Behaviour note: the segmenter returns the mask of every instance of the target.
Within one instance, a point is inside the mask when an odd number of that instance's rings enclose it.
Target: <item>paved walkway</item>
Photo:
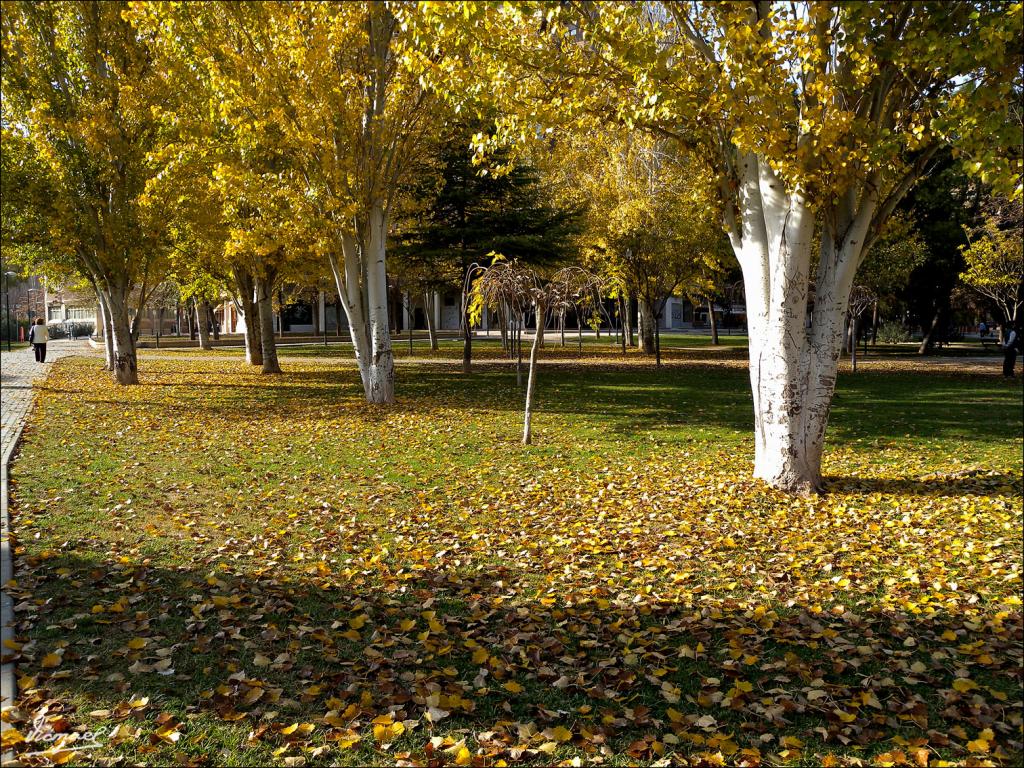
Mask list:
[[[45,376],[52,362],[67,355],[84,353],[90,349],[86,341],[54,340],[47,345],[47,362],[36,363],[31,347],[27,349],[0,352],[0,453],[5,461],[31,406],[32,398],[31,387],[36,380]]]
[[[47,363],[36,363],[32,348],[0,352],[0,585],[6,584],[13,576],[9,536],[7,465],[32,405],[32,385],[44,378],[48,372],[52,361],[70,355],[87,353],[90,349],[85,341],[55,340],[47,344]],[[7,662],[0,667],[0,706],[11,706],[15,693],[13,663]],[[15,619],[12,601],[5,590],[0,597],[0,605],[3,623],[0,627],[0,637],[4,641],[13,640]],[[4,721],[0,726],[4,731],[9,725]],[[7,644],[3,644],[4,653],[8,653]]]

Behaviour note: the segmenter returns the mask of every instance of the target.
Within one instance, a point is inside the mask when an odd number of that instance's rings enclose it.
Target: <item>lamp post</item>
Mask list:
[[[14,271],[5,271],[4,275],[6,279],[5,295],[6,299],[6,307],[7,331],[6,335],[7,347],[7,351],[11,352],[11,322],[10,299],[10,295],[9,291],[10,287],[10,278],[16,274]]]

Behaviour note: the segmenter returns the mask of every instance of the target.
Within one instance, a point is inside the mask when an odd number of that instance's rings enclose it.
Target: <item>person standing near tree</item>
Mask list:
[[[48,339],[48,330],[44,318],[38,318],[31,327],[29,333],[29,341],[32,345],[36,361],[41,363],[45,362],[46,350]]]
[[[1017,330],[1011,326],[1001,322],[998,326],[999,330],[999,338],[1004,356],[1003,367],[1003,375],[1011,378],[1014,374],[1015,363],[1019,336]]]

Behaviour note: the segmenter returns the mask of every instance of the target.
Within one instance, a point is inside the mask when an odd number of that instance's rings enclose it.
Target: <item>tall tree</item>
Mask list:
[[[918,350],[919,354],[927,354],[949,325],[952,317],[951,298],[965,264],[960,249],[967,242],[965,229],[973,220],[980,202],[981,185],[954,162],[950,152],[941,152],[937,158],[937,169],[909,192],[897,211],[913,216],[915,227],[924,245],[924,257],[913,268],[904,286],[896,291],[908,309],[912,321],[921,331],[922,339]],[[878,244],[885,247],[886,241],[883,235]]]
[[[645,133],[605,130],[565,138],[557,143],[559,154],[567,160],[561,183],[588,204],[586,238],[604,273],[615,276],[625,291],[639,302],[641,350],[654,355],[660,367],[660,325],[668,298],[682,290],[701,293],[710,290],[708,275],[718,273],[728,245],[716,215],[714,179],[700,159],[673,142]]]
[[[755,476],[790,492],[810,492],[821,488],[821,461],[849,297],[857,268],[897,204],[929,170],[939,148],[952,144],[971,170],[1005,190],[1020,195],[1021,123],[1009,112],[1022,81],[1022,5],[1014,2],[819,2],[779,3],[758,0],[728,3],[531,3],[427,7],[421,32],[424,67],[434,66],[433,83],[476,83],[470,95],[500,100],[504,111],[497,139],[531,142],[543,124],[573,118],[608,120],[652,130],[706,155],[718,171],[723,220],[745,278],[755,427]],[[462,39],[468,66],[449,56],[435,62],[426,53],[438,46],[459,46]],[[812,274],[815,280],[814,304],[808,304]]]
[[[78,271],[95,287],[113,339],[113,364],[118,383],[133,384],[139,380],[132,317],[141,318],[146,299],[162,280],[166,267],[165,230],[170,211],[143,205],[147,183],[159,170],[148,154],[159,145],[161,130],[151,108],[168,98],[168,83],[154,63],[148,40],[140,36],[123,15],[128,4],[119,2],[5,2],[0,24],[2,34],[2,116],[4,152],[29,153],[40,162],[19,164],[18,194],[26,204],[40,204],[50,253],[72,255]]]
[[[401,54],[406,34],[386,2],[350,3],[226,2],[144,6],[136,17],[140,27],[160,37],[161,48],[170,59],[210,71],[218,101],[214,106],[232,123],[244,126],[241,142],[276,147],[293,174],[281,179],[281,192],[291,196],[292,222],[311,233],[311,249],[328,259],[349,321],[351,336],[367,401],[386,404],[394,398],[394,370],[388,321],[388,297],[386,273],[386,236],[400,178],[431,128],[433,100]]]

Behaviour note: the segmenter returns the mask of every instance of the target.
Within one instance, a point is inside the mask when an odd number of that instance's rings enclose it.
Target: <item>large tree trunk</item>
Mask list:
[[[641,351],[644,354],[654,354],[655,350],[655,332],[653,320],[653,314],[647,302],[642,299],[639,304],[639,316]]]
[[[260,331],[262,358],[261,372],[265,374],[279,374],[281,370],[278,359],[274,334],[273,291],[273,273],[268,276],[257,278],[255,288],[258,323]]]
[[[538,331],[534,338],[530,353],[528,379],[525,401],[524,418],[524,428],[522,441],[524,445],[530,445],[532,440],[531,428],[533,397],[535,387],[538,351],[542,340],[542,336]],[[544,315],[543,309],[538,308],[538,318]]]
[[[250,273],[240,270],[235,271],[235,280],[240,302],[240,309],[245,328],[244,338],[245,342],[245,359],[248,364],[256,366],[262,366],[263,362],[259,317],[255,301],[255,282]]]
[[[329,254],[329,260],[335,280],[338,301],[344,310],[348,322],[350,335],[364,393],[369,392],[369,369],[370,343],[368,331],[362,269],[355,237],[349,232],[341,232],[338,237],[343,259],[340,265],[334,252]]]
[[[717,320],[714,311],[713,301],[709,298],[707,302],[709,317],[709,322],[711,330],[711,343],[715,346],[719,345],[719,338]]]
[[[845,197],[823,230],[815,286],[814,306],[808,327],[807,314],[814,214],[799,191],[789,194],[771,169],[749,153],[740,157],[739,224],[731,229],[731,241],[744,273],[750,343],[750,373],[755,419],[755,476],[788,492],[813,493],[821,488],[821,460],[843,335],[843,324],[854,276],[878,197],[873,187]]]
[[[206,302],[201,302],[194,299],[193,304],[196,316],[196,325],[198,330],[199,342],[199,348],[202,350],[209,350],[213,347],[210,342],[209,328],[207,306]]]
[[[438,343],[436,330],[434,322],[435,301],[433,292],[429,291],[425,291],[423,297],[424,311],[430,346],[430,350],[434,352],[438,351]]]
[[[367,401],[376,404],[388,404],[394,402],[394,362],[388,318],[388,296],[386,274],[386,217],[381,204],[370,207],[363,246],[366,259],[366,281],[368,304],[369,331],[371,346],[368,386],[366,393]]]
[[[104,365],[104,369],[108,371],[114,371],[114,358],[113,335],[111,323],[111,315],[107,305],[106,299],[102,291],[97,290],[100,328],[103,336],[105,360]]]
[[[106,293],[107,305],[110,312],[111,332],[112,330],[114,372],[117,382],[123,385],[133,385],[138,383],[137,358],[135,339],[131,325],[127,297],[128,290],[115,290]]]

